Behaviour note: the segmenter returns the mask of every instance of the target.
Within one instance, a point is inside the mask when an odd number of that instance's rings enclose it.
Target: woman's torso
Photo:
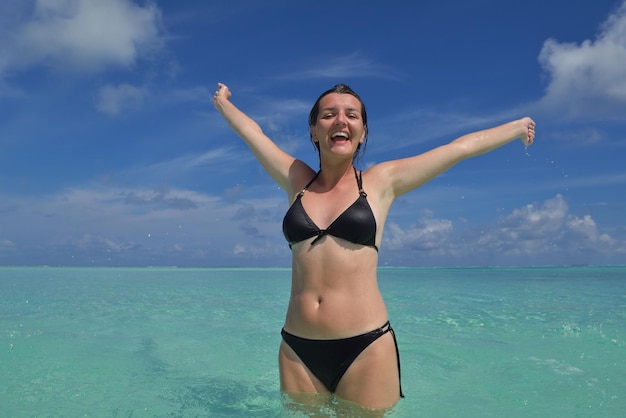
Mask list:
[[[378,287],[376,274],[378,258],[376,245],[380,243],[386,210],[381,210],[377,193],[369,193],[367,176],[363,175],[363,186],[368,208],[373,216],[371,222],[375,222],[375,240],[367,245],[350,241],[333,235],[331,229],[327,233],[315,235],[299,242],[291,243],[293,255],[292,268],[292,290],[285,325],[286,331],[306,338],[323,339],[343,338],[360,334],[381,326],[387,319],[387,312]],[[321,190],[313,183],[293,201],[301,200],[302,209],[306,212],[306,218],[321,230],[329,226],[337,225],[337,219],[348,217],[356,202],[363,199],[363,190],[359,194],[358,179],[347,177],[330,190]],[[360,227],[368,229],[372,226],[367,224]]]

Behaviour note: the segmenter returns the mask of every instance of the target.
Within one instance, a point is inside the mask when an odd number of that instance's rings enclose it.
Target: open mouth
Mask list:
[[[344,132],[335,132],[335,133],[331,135],[331,139],[335,142],[345,141],[349,141],[350,139],[348,134]]]

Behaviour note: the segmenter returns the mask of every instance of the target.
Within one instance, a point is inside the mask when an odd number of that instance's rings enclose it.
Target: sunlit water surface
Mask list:
[[[285,403],[279,389],[277,351],[288,298],[290,274],[289,269],[208,269],[8,268],[0,268],[0,412],[7,417],[71,417],[75,416],[150,417],[205,417],[357,416],[361,413],[334,400],[321,399],[318,407],[297,412]],[[620,417],[626,409],[626,268],[621,267],[549,268],[379,269],[379,279],[401,351],[403,389],[406,396],[385,416],[396,417]]]

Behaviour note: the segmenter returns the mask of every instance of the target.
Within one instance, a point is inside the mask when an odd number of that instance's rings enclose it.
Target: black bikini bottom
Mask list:
[[[395,334],[389,322],[379,328],[361,335],[342,339],[318,340],[299,337],[289,333],[282,329],[281,334],[286,343],[298,356],[306,366],[324,385],[330,392],[334,393],[341,379],[355,359],[371,344],[390,331],[394,339],[399,373],[400,375],[400,360],[398,347]],[[400,397],[404,396],[400,384]]]

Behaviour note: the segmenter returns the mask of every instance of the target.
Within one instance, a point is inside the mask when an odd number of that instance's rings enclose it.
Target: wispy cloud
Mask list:
[[[129,110],[139,108],[147,95],[147,91],[145,89],[128,84],[121,84],[117,85],[108,85],[101,87],[96,96],[96,107],[99,111],[112,116],[116,116]]]
[[[95,186],[90,188],[72,188],[50,195],[33,197],[0,195],[3,226],[0,236],[0,264],[71,264],[158,265],[177,263],[181,265],[214,265],[235,264],[234,258],[244,247],[247,254],[254,253],[261,259],[268,259],[267,252],[287,254],[284,250],[285,245],[278,235],[280,214],[284,209],[284,200],[277,197],[230,201],[214,195],[176,188],[153,190],[141,188]],[[255,229],[245,228],[252,223]],[[260,248],[264,248],[265,255],[261,254]]]
[[[515,112],[506,110],[500,113],[473,115],[469,113],[454,112],[430,108],[417,108],[413,107],[400,112],[393,112],[389,114],[373,116],[370,121],[370,134],[376,133],[377,141],[384,142],[386,151],[393,151],[408,148],[413,148],[417,145],[436,140],[443,140],[442,144],[451,141],[460,135],[508,121]]]
[[[186,175],[195,171],[198,172],[208,170],[223,175],[225,171],[235,170],[243,165],[248,164],[254,161],[253,157],[250,152],[243,153],[232,147],[219,147],[200,154],[188,154],[179,156],[170,160],[161,161],[153,164],[128,169],[125,174],[131,177],[148,179],[161,178],[165,177],[170,178],[174,178],[180,175]]]
[[[580,177],[568,176],[568,187],[572,188],[577,187],[590,187],[613,186],[622,184],[626,185],[626,173],[616,173],[612,174],[608,174],[589,176]]]
[[[365,56],[359,52],[353,52],[352,54],[341,56],[330,56],[322,58],[317,57],[316,62],[322,62],[322,64],[316,66],[307,64],[305,70],[295,70],[292,72],[278,75],[276,78],[282,80],[324,79],[330,79],[335,80],[340,79],[360,77],[369,77],[390,80],[398,80],[403,78],[403,75],[396,70],[388,66]]]

